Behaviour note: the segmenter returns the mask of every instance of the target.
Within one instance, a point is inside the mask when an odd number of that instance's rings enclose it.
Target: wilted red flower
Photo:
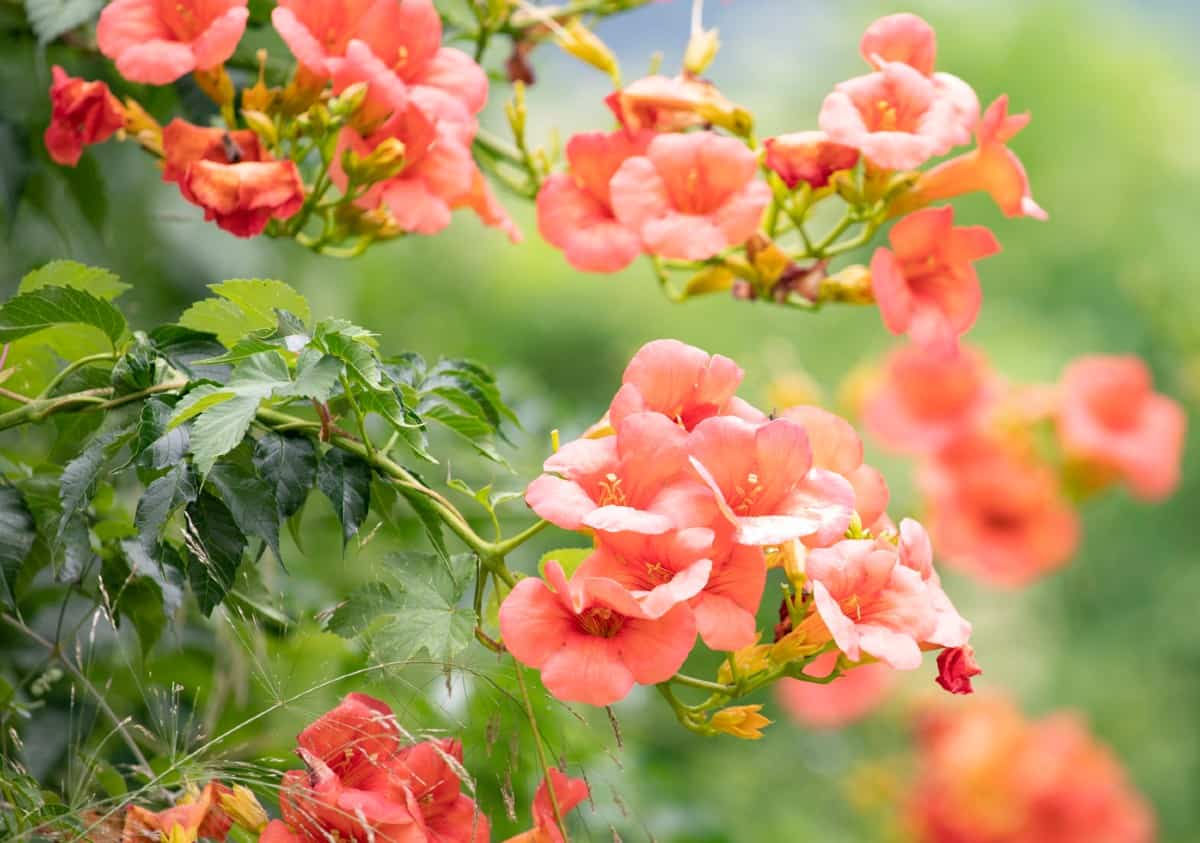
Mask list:
[[[102,53],[115,62],[119,72],[131,81],[164,86],[195,70],[210,70],[223,64],[233,53],[244,31],[248,17],[247,0],[176,0],[172,3],[153,0],[114,0],[102,10],[96,29],[97,43]]]
[[[1068,456],[1102,472],[1111,472],[1125,480],[1136,495],[1151,500],[1167,497],[1178,486],[1187,417],[1177,402],[1153,391],[1152,376],[1144,362],[1135,356],[1113,356],[1095,355],[1077,359],[1066,368],[1061,381],[1057,431]]]
[[[105,141],[123,126],[124,109],[105,83],[100,81],[89,81],[69,76],[63,68],[55,64],[52,68],[53,81],[50,90],[52,110],[51,122],[44,134],[44,141],[51,158],[58,164],[72,166],[77,164],[84,146]]]
[[[937,661],[939,672],[936,681],[943,688],[953,694],[973,694],[971,679],[983,672],[975,659],[973,649],[969,644],[958,647],[944,649],[938,656]]]
[[[1038,721],[1026,721],[1011,703],[999,697],[981,696],[926,710],[919,722],[918,777],[906,801],[909,831],[919,843],[1151,843],[1155,837],[1153,812],[1142,796],[1134,789],[1113,753],[1097,742],[1080,719],[1069,713],[1057,713]]]

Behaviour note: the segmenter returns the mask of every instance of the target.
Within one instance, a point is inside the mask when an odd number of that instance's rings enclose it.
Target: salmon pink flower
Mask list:
[[[654,135],[649,131],[626,132],[618,131],[613,133],[593,132],[576,134],[567,143],[566,152],[570,172],[553,174],[543,184],[537,198],[537,216],[539,231],[548,242],[562,249],[569,264],[577,269],[593,272],[615,272],[629,265],[642,252],[639,234],[619,223],[613,211],[609,187],[612,176],[627,158],[644,153]]]
[[[89,81],[69,76],[59,65],[52,67],[53,81],[50,90],[52,109],[51,122],[44,134],[44,141],[51,158],[60,165],[76,166],[84,146],[102,142],[112,136],[124,124],[124,109],[105,83],[100,81]]]
[[[911,66],[931,81],[941,97],[951,103],[967,136],[979,117],[979,101],[973,89],[964,81],[953,75],[934,71],[936,60],[936,36],[931,26],[919,16],[909,13],[900,13],[879,18],[867,28],[860,42],[860,54],[877,71],[887,63],[898,62]]]
[[[857,148],[830,141],[824,131],[808,131],[782,135],[764,140],[766,165],[781,177],[789,189],[795,189],[802,181],[815,189],[826,187],[834,173],[853,168],[861,155]]]
[[[782,708],[795,720],[806,727],[821,729],[838,729],[863,719],[882,704],[896,683],[896,672],[883,662],[871,662],[853,667],[828,685],[787,678],[782,679],[777,687],[777,698]],[[804,673],[815,678],[828,676],[835,667],[840,656],[835,650],[822,654],[804,667]]]
[[[304,200],[304,189],[296,164],[289,160],[272,160],[264,151],[254,133],[248,130],[229,132],[220,129],[199,127],[176,118],[163,129],[164,180],[177,182],[184,198],[204,209],[206,220],[215,221],[219,227],[243,238],[260,234],[270,219],[286,219],[298,211]]]
[[[617,435],[596,439],[581,439],[568,443],[543,463],[546,473],[533,481],[526,491],[526,502],[541,517],[567,530],[591,529],[614,532],[627,531],[658,535],[681,525],[678,506],[687,506],[687,497],[709,497],[701,485],[681,478],[687,463],[687,433],[661,414],[646,412],[627,416],[617,427]]]
[[[749,130],[751,119],[747,112],[728,100],[709,82],[687,75],[672,77],[653,75],[636,81],[608,96],[605,101],[623,127],[632,132],[648,129],[660,132],[673,132],[704,125],[715,125],[740,134]]]
[[[281,0],[271,12],[272,24],[298,61],[309,73],[326,78],[333,77],[337,59],[345,55],[349,42],[356,37],[368,15],[375,7],[390,3],[396,4],[398,0]]]
[[[849,482],[855,494],[855,509],[864,525],[871,527],[887,509],[889,493],[885,480],[879,470],[863,463],[863,443],[851,424],[835,414],[816,406],[799,405],[782,410],[778,417],[795,422],[804,428],[811,448],[814,467],[839,474]]]
[[[1126,480],[1135,494],[1150,501],[1167,497],[1179,484],[1181,455],[1187,419],[1179,404],[1166,396],[1154,392],[1151,374],[1143,361],[1133,356],[1097,356],[1082,357],[1069,365],[1062,376],[1057,427],[1064,449],[1071,458],[1116,474]]]
[[[399,728],[388,705],[363,694],[353,694],[299,734],[297,750],[308,769],[287,771],[281,785],[281,820],[269,824],[262,839],[282,843],[335,839],[388,841],[392,843],[470,843],[489,839],[489,824],[469,797],[461,793],[461,783],[456,770],[462,767],[462,745],[456,740],[427,741],[407,746],[401,745]]]
[[[546,563],[548,584],[536,578],[521,579],[502,603],[498,617],[505,646],[519,662],[540,670],[542,681],[548,691],[560,700],[602,706],[624,699],[635,682],[648,685],[666,681],[684,664],[696,637],[696,628],[691,609],[685,604],[677,605],[658,618],[649,618],[634,595],[613,579],[575,575],[569,583],[557,561]]]
[[[158,85],[168,84],[191,72],[211,70],[218,67],[231,57],[244,31],[248,17],[247,0],[181,0],[167,3],[156,0],[114,0],[102,10],[96,29],[97,43],[101,52],[116,63],[118,71],[129,81]]]
[[[679,603],[686,602],[693,608],[698,631],[708,647],[717,650],[736,650],[753,644],[756,636],[755,617],[766,581],[766,566],[761,548],[738,546],[729,539],[727,527],[719,538],[711,529],[686,528],[659,536],[650,536],[634,533],[604,533],[597,536],[597,549],[578,569],[579,576],[604,577],[617,581],[631,592],[650,616],[658,616]]]
[[[639,235],[645,249],[663,257],[702,261],[731,246],[744,242],[754,233],[771,198],[771,190],[757,175],[757,157],[741,142],[709,132],[659,135],[651,142],[644,155],[629,157],[620,167],[610,181],[611,201],[618,221]]]
[[[963,105],[955,98],[946,96],[936,83],[916,69],[902,62],[884,62],[877,71],[839,83],[823,102],[819,117],[819,125],[830,141],[858,149],[872,164],[887,170],[916,168],[932,157],[938,156],[969,140],[974,119],[967,123],[960,112]]]
[[[936,680],[941,687],[953,694],[968,694],[973,693],[971,678],[983,673],[974,657],[974,650],[969,644],[958,647],[944,649],[937,658],[939,674]]]
[[[824,469],[813,468],[812,453],[804,427],[783,418],[757,425],[729,415],[704,419],[688,437],[689,459],[695,471],[712,492],[721,513],[736,530],[735,539],[739,544],[756,546],[777,545],[800,537],[821,545],[839,539],[845,532],[853,510],[854,490],[842,476]]]
[[[734,395],[745,373],[734,361],[721,355],[711,355],[699,348],[671,339],[659,339],[645,344],[633,357],[623,373],[622,384],[611,403],[608,415],[611,425],[618,425],[627,417],[635,413],[649,411],[663,414],[688,431],[702,420],[718,415],[733,415],[755,422],[767,420],[764,415]]]
[[[523,242],[523,234],[504,206],[499,201],[486,178],[478,167],[473,165],[470,191],[455,201],[453,207],[457,208],[466,207],[474,211],[484,225],[498,229],[507,236],[510,243],[517,244]]]
[[[589,789],[585,780],[571,777],[552,767],[536,792],[532,806],[532,813],[535,823],[534,828],[508,839],[505,843],[566,843],[560,830],[555,813],[555,803],[560,816],[564,816],[589,797]],[[553,792],[553,802],[551,798],[551,787]]]
[[[1032,198],[1028,176],[1018,157],[1007,145],[1008,141],[1029,123],[1030,114],[1007,115],[1008,99],[1004,94],[989,106],[976,128],[977,147],[971,151],[939,164],[921,175],[910,193],[900,198],[893,208],[893,213],[902,212],[937,201],[976,191],[988,192],[1006,217],[1030,217],[1041,220],[1047,219],[1047,214]]]
[[[1134,789],[1114,755],[1091,735],[1078,717],[1064,711],[1030,723],[1004,698],[983,696],[923,712],[918,729],[918,773],[907,802],[908,828],[917,843],[1151,843],[1156,839],[1153,812],[1144,798]]]
[[[1022,444],[980,434],[969,436],[951,443],[919,471],[918,483],[929,509],[929,522],[935,545],[947,564],[991,584],[1012,587],[1023,585],[1065,564],[1077,547],[1079,532],[1078,515],[1064,498],[1053,470],[1035,460]]]
[[[997,253],[1000,248],[993,234],[982,226],[953,227],[953,208],[947,206],[919,211],[898,222],[888,234],[893,249],[878,248],[870,263],[873,291],[886,327],[894,334],[908,334],[914,342],[945,354],[953,353],[959,336],[969,330],[978,314],[983,294],[972,262]]]
[[[887,358],[877,386],[866,402],[863,412],[864,424],[883,446],[898,452],[917,454],[933,453],[979,425],[999,398],[1000,382],[979,350],[960,346],[958,354],[948,355],[932,352],[918,345],[910,344],[894,350]]]

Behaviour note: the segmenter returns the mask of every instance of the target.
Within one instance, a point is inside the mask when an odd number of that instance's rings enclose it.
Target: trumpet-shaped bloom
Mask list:
[[[152,812],[138,805],[131,805],[126,812],[121,839],[124,843],[135,843],[165,839],[194,839],[198,837],[224,840],[233,822],[218,804],[221,793],[230,793],[229,788],[215,781],[210,781],[199,794],[181,801],[174,806],[159,812]]]
[[[703,420],[690,434],[688,444],[691,465],[714,495],[720,512],[734,528],[737,543],[756,546],[773,545],[803,537],[821,545],[843,536],[853,511],[854,493],[849,483],[835,472],[813,467],[812,453],[804,427],[783,418],[757,425],[732,416],[720,416]]]
[[[703,522],[679,514],[675,505],[685,505],[690,490],[686,482],[677,482],[687,463],[687,433],[659,413],[636,413],[625,418],[617,428],[617,435],[596,439],[581,439],[568,443],[543,463],[547,473],[532,481],[525,494],[526,502],[541,517],[567,530],[591,529],[614,532],[627,531],[658,535],[678,526]]]
[[[462,764],[462,746],[457,740],[426,741],[404,747],[390,707],[364,694],[353,694],[300,733],[297,749],[307,768],[285,772],[281,786],[281,820],[270,823],[262,839],[279,843],[322,841],[332,839],[394,843],[480,843],[489,839],[489,824],[470,798],[462,793],[457,770]]]
[[[984,357],[977,349],[960,346],[958,354],[947,355],[932,352],[922,346],[911,344],[895,349],[886,360],[877,386],[866,402],[863,412],[864,424],[883,446],[898,452],[920,454],[933,453],[980,424],[999,396],[999,383]]]
[[[821,729],[838,729],[863,719],[882,704],[896,683],[896,672],[883,662],[871,662],[853,667],[833,682],[822,684],[787,678],[780,680],[777,689],[777,698],[782,708],[795,720],[806,727]],[[827,676],[835,667],[840,654],[834,650],[819,656],[805,667],[804,673],[817,678]]]
[[[280,0],[271,15],[273,25],[298,62],[311,73],[318,76],[329,77],[333,75],[337,59],[345,55],[349,41],[355,37],[368,13],[374,6],[397,0]]]
[[[1150,806],[1132,786],[1116,758],[1089,733],[1081,719],[1062,711],[1035,722],[1026,721],[1012,704],[1003,698],[983,696],[924,712],[920,722],[917,777],[907,800],[908,824],[914,840],[924,843],[1150,843],[1155,839],[1154,818]]]
[[[862,523],[868,527],[875,523],[886,510],[890,494],[885,480],[879,471],[863,462],[863,443],[851,424],[835,414],[816,406],[800,405],[784,409],[779,417],[795,422],[804,428],[811,448],[814,467],[834,472],[845,478],[853,489],[855,498],[854,507]]]
[[[668,77],[654,74],[636,81],[608,96],[606,102],[622,126],[632,132],[648,129],[659,132],[675,132],[702,125],[714,125],[738,132],[744,132],[750,128],[750,115],[724,97],[711,83],[689,76]]]
[[[834,173],[853,168],[859,160],[860,152],[854,147],[832,142],[824,131],[806,131],[769,138],[764,142],[766,153],[765,161],[767,166],[781,177],[788,187],[793,189],[803,181],[815,189],[827,186]]]
[[[580,576],[605,577],[619,582],[635,596],[649,616],[660,615],[682,601],[693,608],[698,632],[709,647],[716,650],[736,650],[754,643],[756,631],[755,617],[765,584],[766,570],[762,552],[759,548],[740,546],[706,528],[686,528],[659,536],[649,536],[633,533],[605,533],[598,536],[597,549],[579,568]]]
[[[899,62],[910,66],[929,79],[941,97],[950,103],[958,116],[961,125],[968,134],[979,118],[979,101],[973,89],[961,79],[953,75],[934,71],[936,60],[936,36],[931,26],[919,16],[909,13],[900,13],[879,18],[867,28],[860,42],[860,54],[873,67],[880,70],[887,62]]]
[[[765,421],[765,416],[734,395],[745,373],[734,361],[721,355],[711,355],[699,348],[671,339],[661,339],[648,342],[634,355],[624,372],[621,386],[610,405],[609,416],[611,425],[618,425],[631,414],[647,411],[661,413],[689,431],[699,422],[716,415],[735,415],[750,421]]]
[[[1180,464],[1186,426],[1185,413],[1177,402],[1153,391],[1151,374],[1143,361],[1133,356],[1097,356],[1079,358],[1066,368],[1061,381],[1058,421],[1058,433],[1065,450],[1072,458],[1114,473],[1126,480],[1135,494],[1150,501],[1164,498],[1177,487],[1180,476]]]
[[[532,806],[532,815],[535,823],[534,828],[508,839],[505,843],[565,843],[555,813],[555,804],[560,816],[564,816],[589,797],[589,788],[585,780],[571,777],[552,767],[536,791]],[[553,792],[553,801],[551,797],[551,788]]]
[[[76,166],[84,146],[105,141],[124,124],[124,109],[105,83],[98,81],[88,81],[70,76],[58,65],[52,67],[53,80],[50,91],[52,109],[51,122],[44,133],[44,141],[52,160],[61,165]]]
[[[1078,544],[1078,515],[1063,497],[1055,474],[1049,467],[1036,461],[1020,443],[1011,443],[991,436],[973,435],[953,442],[921,469],[917,479],[929,509],[929,524],[936,546],[947,564],[995,585],[1017,587],[1066,564]]]
[[[231,57],[245,28],[248,17],[247,0],[182,0],[168,3],[155,0],[114,0],[102,10],[96,29],[97,43],[101,52],[115,62],[119,72],[130,81],[159,85],[168,84],[191,72],[215,69]]]
[[[912,169],[968,140],[973,119],[967,123],[962,112],[963,105],[958,97],[948,96],[935,81],[909,65],[895,61],[883,63],[877,71],[839,83],[823,102],[819,117],[819,125],[831,141],[858,149],[872,164],[884,169]]]
[[[537,578],[522,579],[506,597],[498,614],[505,647],[522,663],[540,670],[542,681],[549,692],[561,700],[603,706],[623,699],[635,683],[652,684],[668,680],[684,663],[696,638],[696,628],[691,609],[682,602],[656,619],[648,616],[635,596],[618,582],[601,577],[574,576],[569,583],[557,561],[546,563],[548,584]]]
[[[753,153],[741,142],[709,132],[659,135],[651,142],[644,155],[629,157],[620,167],[610,181],[611,201],[618,221],[638,234],[646,251],[665,257],[700,261],[749,238],[757,229],[763,212],[772,197],[768,185],[756,177],[757,162]]]
[[[894,334],[908,334],[914,342],[945,354],[953,353],[957,345],[957,338],[972,326],[980,309],[982,294],[973,262],[998,252],[1000,248],[993,234],[982,226],[953,227],[953,208],[947,206],[918,211],[897,223],[889,233],[892,250],[880,247],[874,254],[870,265],[873,291],[886,327]]]
[[[1041,220],[1047,219],[1047,214],[1032,197],[1028,176],[1020,160],[1006,143],[1029,123],[1030,114],[1008,115],[1008,97],[1004,94],[989,106],[976,128],[977,145],[975,149],[940,164],[922,174],[909,195],[901,198],[896,207],[901,211],[971,192],[981,191],[989,194],[1006,217],[1030,217]]]
[[[296,164],[289,160],[271,160],[263,150],[255,134],[247,130],[228,132],[219,129],[199,127],[176,118],[163,129],[164,180],[177,182],[184,198],[204,209],[205,219],[238,236],[249,237],[261,233],[270,219],[286,219],[298,211],[304,202],[304,189]]]
[[[612,207],[609,184],[613,175],[627,158],[644,153],[654,135],[649,130],[632,132],[620,131],[611,133],[593,132],[576,134],[567,143],[566,152],[570,172],[551,175],[544,183],[537,197],[537,218],[539,230],[547,241],[563,250],[568,263],[579,270],[594,272],[614,272],[624,268],[642,252],[639,234],[618,222]]]

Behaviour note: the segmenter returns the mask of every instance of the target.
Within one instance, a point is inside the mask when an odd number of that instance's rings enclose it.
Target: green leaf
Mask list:
[[[276,397],[294,397],[307,398],[321,402],[328,401],[342,372],[342,363],[335,357],[323,354],[314,348],[305,348],[298,357],[294,380],[290,385],[276,389]]]
[[[232,349],[240,339],[257,332],[275,328],[277,324],[276,309],[288,310],[306,323],[311,317],[311,311],[306,300],[292,288],[280,281],[266,280],[237,279],[211,285],[210,289],[220,298],[209,298],[196,303],[181,316],[179,324],[185,327],[214,334],[223,346]]]
[[[0,307],[0,342],[8,342],[50,328],[66,324],[90,325],[101,330],[114,345],[126,331],[125,318],[112,304],[87,292],[67,287],[42,287],[31,292],[20,294]]]
[[[109,301],[114,300],[132,287],[120,281],[118,276],[106,269],[88,266],[71,260],[56,260],[48,263],[24,276],[19,284],[18,293],[28,293],[50,286],[69,287],[89,293],[99,298]]]
[[[327,321],[318,325],[312,341],[312,346],[338,359],[344,364],[349,375],[364,385],[371,388],[380,388],[382,381],[382,371],[380,361],[374,348],[366,340],[374,336],[360,327],[338,321],[334,329]]]
[[[30,25],[37,35],[40,45],[47,45],[64,33],[90,20],[103,6],[104,0],[25,0],[25,6]]]
[[[317,473],[317,487],[329,499],[342,526],[343,548],[358,531],[368,512],[370,499],[371,469],[367,462],[355,455],[338,449],[330,449],[322,456]]]
[[[187,575],[192,590],[204,615],[208,616],[225,598],[235,579],[247,542],[227,507],[214,496],[206,493],[201,495],[186,508],[187,526],[185,533],[188,552]]]
[[[85,510],[90,502],[101,474],[112,452],[131,432],[130,428],[125,427],[115,429],[94,438],[79,455],[65,465],[60,481],[59,499],[62,509],[59,530],[60,537],[67,522]]]
[[[159,397],[152,397],[143,404],[134,441],[132,459],[141,459],[142,463],[156,470],[170,468],[183,460],[190,442],[190,435],[188,426],[179,426],[172,429],[167,429],[175,408]]]
[[[179,608],[182,602],[182,578],[177,568],[164,562],[162,550],[170,546],[155,547],[160,558],[155,558],[141,542],[129,540],[121,543],[122,558],[105,561],[104,572],[109,593],[114,595],[114,616],[118,623],[125,617],[134,623],[143,655],[147,653],[161,636],[170,618]],[[169,554],[172,558],[177,556],[172,547]]]
[[[8,598],[16,599],[16,580],[23,564],[29,554],[37,535],[36,524],[20,491],[14,487],[6,484],[0,486],[0,580],[4,585]]]
[[[116,395],[125,395],[143,390],[157,383],[161,359],[147,341],[140,341],[128,348],[115,363],[111,372],[111,382]]]
[[[547,562],[555,561],[559,563],[568,579],[572,576],[578,567],[594,552],[594,548],[563,548],[549,551],[542,555],[538,563],[538,570],[543,579],[546,575],[545,570]]]
[[[254,463],[259,474],[273,490],[279,516],[285,520],[300,511],[310,491],[316,482],[318,461],[316,445],[307,437],[268,432],[259,438],[255,446]]]
[[[179,461],[167,473],[148,484],[136,508],[134,523],[144,546],[151,547],[158,542],[159,534],[173,512],[196,499],[198,492],[190,467],[186,462]]]
[[[446,561],[433,554],[405,553],[389,557],[388,562],[392,578],[400,590],[399,598],[392,609],[379,616],[368,632],[372,646],[383,658],[400,660],[412,658],[424,651],[432,661],[448,664],[470,644],[477,619],[473,609],[458,606],[476,570],[475,556],[468,554],[457,555]]]
[[[226,461],[214,465],[206,480],[217,492],[231,513],[236,524],[243,534],[260,538],[269,546],[276,559],[282,561],[279,545],[279,534],[280,520],[274,493],[271,485],[252,470],[238,462]]]
[[[233,450],[244,438],[264,396],[252,394],[235,396],[208,409],[197,418],[192,427],[189,446],[196,466],[202,476],[206,476],[220,457]]]
[[[226,352],[201,362],[208,364],[235,363],[257,354],[283,350],[284,346],[281,341],[269,339],[259,335],[253,335],[239,340]]]
[[[224,352],[224,348],[211,333],[197,331],[177,325],[165,325],[151,331],[149,337],[155,348],[174,368],[193,379],[206,379],[223,382],[230,376],[230,368],[225,365],[209,365],[202,362]]]

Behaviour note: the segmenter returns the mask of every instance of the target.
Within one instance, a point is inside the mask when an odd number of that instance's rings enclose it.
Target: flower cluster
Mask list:
[[[954,609],[933,568],[930,540],[919,523],[906,519],[896,529],[885,513],[888,489],[878,471],[863,463],[862,443],[849,423],[817,407],[794,407],[770,418],[735,395],[744,373],[733,361],[670,339],[648,343],[632,359],[604,420],[585,437],[566,444],[545,462],[545,473],[528,486],[526,500],[536,513],[559,527],[592,535],[595,547],[569,576],[557,561],[548,561],[544,577],[519,581],[499,609],[504,646],[520,661],[539,670],[547,690],[561,699],[605,706],[624,697],[635,683],[650,685],[671,681],[692,650],[697,635],[713,650],[732,651],[742,673],[720,686],[736,697],[740,681],[799,674],[820,653],[838,653],[836,671],[876,659],[902,671],[918,667],[922,650],[966,645],[971,627]],[[783,565],[792,584],[774,644],[759,644],[756,617],[770,565]]]
[[[887,328],[926,345],[949,350],[976,319],[981,297],[973,262],[999,251],[995,238],[982,227],[954,227],[952,208],[926,206],[967,192],[986,191],[1007,216],[1046,217],[1032,198],[1026,173],[1007,143],[1028,121],[1028,115],[1010,115],[1003,95],[982,114],[974,89],[958,77],[935,71],[936,41],[932,27],[914,14],[897,14],[875,21],[863,35],[859,49],[872,72],[838,84],[822,103],[817,129],[767,137],[760,149],[751,132],[752,117],[699,76],[704,64],[685,58],[685,70],[677,76],[652,75],[618,89],[605,100],[621,124],[616,131],[576,133],[566,145],[566,170],[548,176],[537,197],[539,231],[577,269],[595,272],[620,271],[642,253],[653,257],[661,275],[667,267],[697,272],[678,297],[732,288],[738,296],[771,298],[809,308],[828,300],[877,301]],[[877,250],[868,267],[854,266],[829,275],[828,260],[867,243],[882,223],[906,215],[890,232],[891,247]],[[805,229],[816,204],[836,197],[845,207],[845,218],[824,238],[815,238]],[[974,134],[976,148],[921,173],[916,169],[970,141]],[[857,237],[842,242],[840,235],[857,225]],[[693,40],[711,45],[702,31]]]
[[[1062,712],[1034,722],[1026,721],[1011,703],[1001,698],[982,696],[965,705],[942,707],[923,715],[919,731],[918,774],[907,800],[907,823],[915,840],[926,843],[1148,843],[1155,839],[1153,815],[1147,803],[1132,787],[1115,757],[1095,740],[1078,717]]]
[[[149,0],[118,0],[103,8],[96,30],[98,46],[127,81],[164,86],[189,73],[221,109],[223,126],[197,126],[177,117],[164,128],[131,98],[122,105],[103,83],[71,78],[60,67],[54,70],[53,118],[45,140],[56,162],[74,166],[84,145],[103,141],[120,130],[163,159],[163,177],[222,228],[242,238],[266,233],[293,237],[318,250],[355,237],[361,250],[370,241],[411,232],[429,234],[447,227],[454,208],[470,208],[516,241],[520,234],[493,194],[471,154],[478,114],[488,98],[488,81],[484,70],[463,51],[442,46],[442,22],[432,0],[284,0],[272,11],[271,22],[297,61],[287,86],[269,87],[265,81],[266,53],[260,50],[258,80],[238,90],[225,67],[243,36],[248,16],[246,0],[188,1],[165,5]],[[305,233],[311,219],[320,220],[320,234]]]
[[[946,356],[914,344],[891,352],[863,405],[863,423],[885,448],[919,458],[918,485],[925,501],[931,532],[946,563],[992,584],[1017,587],[1067,563],[1079,542],[1079,522],[1074,500],[1121,482],[1136,496],[1154,501],[1169,495],[1178,484],[1186,418],[1178,403],[1154,391],[1150,373],[1143,361],[1131,356],[1087,356],[1071,362],[1055,385],[1019,385],[1006,382],[976,349],[964,347],[958,355]]]

